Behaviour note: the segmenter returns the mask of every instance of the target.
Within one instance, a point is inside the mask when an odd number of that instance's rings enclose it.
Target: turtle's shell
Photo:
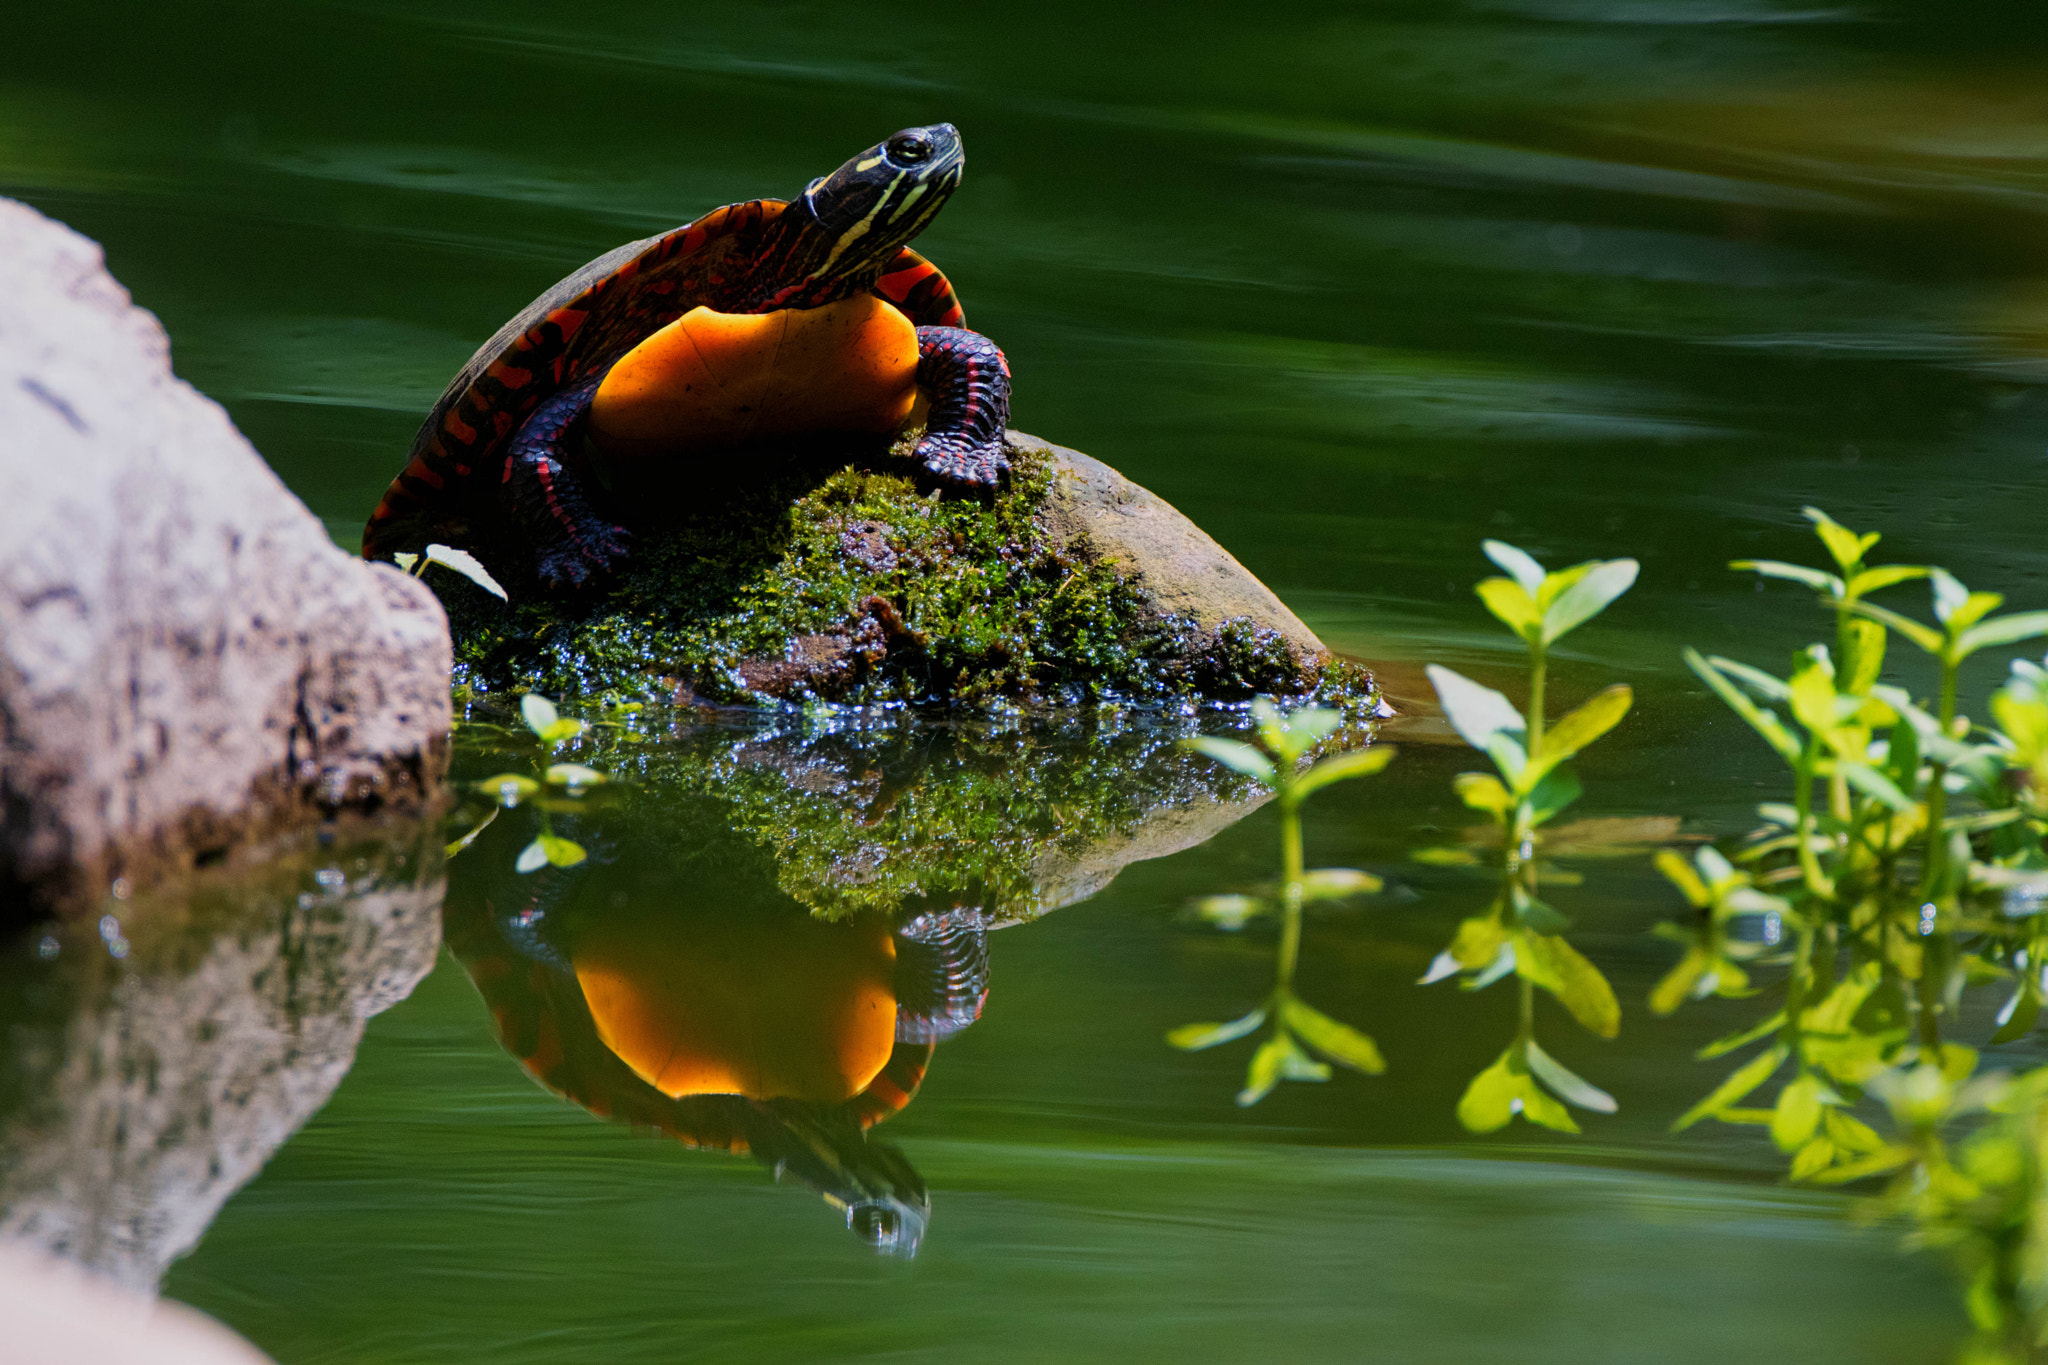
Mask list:
[[[551,395],[609,366],[648,336],[697,306],[728,313],[768,225],[787,208],[785,201],[757,200],[720,207],[679,229],[618,247],[557,283],[497,331],[456,375],[419,430],[407,465],[393,482],[364,529],[363,554],[373,560],[439,540],[460,541],[472,525],[494,517],[507,444],[527,416]],[[961,326],[965,317],[950,284],[936,267],[913,250],[902,248],[873,290],[918,325]]]

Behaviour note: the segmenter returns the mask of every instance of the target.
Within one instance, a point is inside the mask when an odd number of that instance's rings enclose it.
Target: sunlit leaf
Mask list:
[[[1654,860],[1655,866],[1686,898],[1695,908],[1706,909],[1712,901],[1709,890],[1690,864],[1680,854],[1667,849],[1658,852]]]
[[[1869,1126],[1837,1106],[1827,1106],[1823,1115],[1824,1130],[1837,1147],[1845,1151],[1863,1154],[1879,1151],[1886,1145],[1883,1139]]]
[[[1505,819],[1514,806],[1515,798],[1497,777],[1482,773],[1460,773],[1452,779],[1453,789],[1466,806]]]
[[[1484,752],[1497,735],[1509,735],[1519,741],[1525,730],[1525,721],[1521,714],[1504,695],[1440,665],[1430,664],[1425,671],[1439,698],[1447,718],[1465,741]]]
[[[1295,788],[1299,795],[1304,796],[1334,782],[1372,775],[1382,771],[1394,758],[1399,750],[1391,746],[1376,744],[1369,748],[1338,754],[1321,760],[1295,780]]]
[[[522,874],[531,873],[549,864],[548,850],[542,838],[536,838],[523,849],[515,860],[515,871]]]
[[[1282,1004],[1282,1016],[1286,1024],[1308,1045],[1334,1061],[1370,1074],[1381,1074],[1387,1067],[1378,1047],[1369,1036],[1316,1010],[1292,996],[1286,996]]]
[[[547,697],[533,693],[526,693],[521,700],[521,714],[529,729],[538,736],[544,736],[549,729],[558,723],[560,718],[556,707]]]
[[[1533,756],[1537,766],[1553,765],[1571,757],[1609,731],[1626,715],[1632,703],[1632,691],[1626,684],[1615,684],[1605,689],[1559,720],[1544,733],[1538,754]]]
[[[1847,782],[1865,794],[1901,813],[1911,813],[1918,809],[1918,803],[1897,788],[1890,779],[1876,769],[1860,763],[1838,761],[1835,766]]]
[[[579,845],[565,838],[544,834],[535,841],[543,850],[547,862],[558,867],[569,867],[583,862],[587,856],[586,851]]]
[[[1542,640],[1547,646],[1606,608],[1635,582],[1639,566],[1633,558],[1601,562],[1575,584],[1557,597],[1544,612]]]
[[[1507,932],[1495,915],[1472,916],[1461,922],[1447,950],[1462,967],[1476,970],[1494,962],[1507,938]]]
[[[1302,1051],[1293,1037],[1286,1037],[1286,1047],[1281,1057],[1280,1072],[1282,1079],[1311,1082],[1327,1082],[1332,1074],[1331,1066]]]
[[[1245,1086],[1236,1097],[1236,1103],[1241,1107],[1249,1107],[1258,1103],[1275,1088],[1281,1077],[1282,1068],[1292,1048],[1284,1035],[1276,1034],[1265,1041],[1255,1053],[1248,1068]]]
[[[1533,643],[1540,642],[1543,617],[1532,594],[1515,581],[1507,578],[1489,578],[1476,585],[1475,591],[1490,613],[1519,636]]]
[[[1603,1113],[1615,1113],[1618,1107],[1614,1098],[1575,1074],[1547,1054],[1532,1038],[1524,1043],[1525,1061],[1531,1073],[1560,1098],[1580,1108]]]
[[[1800,1075],[1782,1088],[1773,1111],[1771,1136],[1782,1152],[1792,1152],[1804,1145],[1813,1135],[1820,1123],[1822,1107],[1819,1081],[1811,1075]]]
[[[426,545],[424,555],[426,561],[443,566],[458,573],[500,599],[509,601],[506,591],[474,556],[463,550],[437,543]]]
[[[599,785],[608,780],[604,773],[586,766],[570,763],[559,763],[548,766],[544,775],[549,784],[575,788]]]
[[[1268,785],[1274,785],[1276,772],[1270,759],[1252,746],[1236,741],[1206,736],[1180,740],[1182,746],[1211,758],[1238,772],[1251,776]]]
[[[1964,632],[1958,644],[1959,654],[1966,655],[1987,647],[2007,645],[2020,641],[2048,635],[2048,611],[2034,611],[2011,614],[1975,625]]]
[[[1863,538],[1836,522],[1819,508],[1807,507],[1802,511],[1815,525],[1816,532],[1831,556],[1845,573],[1854,570],[1869,547],[1875,544],[1878,538],[1875,533]]]
[[[1785,1012],[1781,1009],[1754,1025],[1700,1047],[1693,1055],[1700,1060],[1709,1060],[1736,1050],[1781,1029],[1785,1022]]]
[[[1839,666],[1838,687],[1845,693],[1859,696],[1866,695],[1881,675],[1888,637],[1884,627],[1875,621],[1857,618],[1845,622],[1848,655]]]
[[[1831,1165],[1837,1152],[1836,1145],[1826,1136],[1815,1136],[1801,1147],[1790,1164],[1787,1177],[1794,1182],[1804,1181],[1825,1170]]]
[[[1468,849],[1448,846],[1434,846],[1413,850],[1409,856],[1411,860],[1429,865],[1445,867],[1474,867],[1480,865],[1480,859]]]
[[[1549,771],[1526,793],[1531,812],[1531,822],[1536,825],[1546,823],[1571,805],[1584,792],[1580,781],[1570,768],[1560,766]]]
[[[1482,542],[1482,551],[1533,598],[1541,590],[1546,574],[1541,565],[1525,552],[1516,547],[1497,540],[1487,539]]]
[[[1194,913],[1204,921],[1226,931],[1235,932],[1240,930],[1253,918],[1268,911],[1270,907],[1263,900],[1246,895],[1226,894],[1199,898],[1192,906]]]
[[[1781,1043],[1767,1049],[1740,1066],[1707,1096],[1672,1124],[1671,1132],[1682,1131],[1704,1118],[1715,1116],[1734,1105],[1768,1080],[1789,1057],[1789,1049]]]
[[[1813,1183],[1833,1185],[1846,1183],[1896,1170],[1913,1159],[1914,1154],[1911,1148],[1897,1145],[1887,1146],[1860,1159],[1819,1172],[1809,1177]]]
[[[1385,886],[1380,878],[1357,869],[1330,868],[1310,870],[1304,873],[1300,884],[1303,902],[1339,899],[1354,895],[1378,893]]]
[[[1843,590],[1842,581],[1834,575],[1805,566],[1769,560],[1740,560],[1729,563],[1731,570],[1755,572],[1762,576],[1801,583],[1823,593],[1840,596]]]
[[[444,856],[451,858],[471,845],[480,834],[494,822],[502,810],[503,806],[494,806],[481,822],[459,838],[447,844],[444,850]]]
[[[1612,1038],[1619,1033],[1620,1007],[1611,986],[1596,967],[1560,936],[1524,931],[1513,934],[1518,972],[1554,994],[1580,1024],[1598,1036]]]
[[[1510,942],[1504,942],[1493,961],[1463,983],[1461,988],[1469,992],[1482,990],[1516,970],[1518,961],[1514,945]]]
[[[1235,1020],[1224,1023],[1196,1023],[1180,1026],[1167,1033],[1166,1040],[1173,1047],[1188,1051],[1199,1051],[1244,1037],[1259,1028],[1267,1018],[1266,1009],[1260,1008]]]
[[[1761,709],[1729,681],[1711,662],[1688,647],[1682,654],[1689,667],[1733,710],[1757,731],[1787,764],[1798,764],[1803,747],[1775,714]]]
[[[1930,654],[1940,656],[1943,652],[1947,637],[1943,633],[1895,612],[1868,602],[1857,601],[1851,609],[1858,614],[1881,623]]]
[[[1514,1104],[1522,1087],[1520,1079],[1509,1070],[1511,1049],[1473,1078],[1457,1105],[1456,1114],[1463,1127],[1474,1133],[1492,1132],[1508,1125],[1514,1113]]]
[[[1703,948],[1694,944],[1651,991],[1648,998],[1649,1007],[1654,1014],[1661,1016],[1669,1015],[1694,994],[1696,988],[1713,964],[1713,957]]]
[[[2037,977],[2031,975],[2023,979],[2019,988],[2001,1010],[1997,1018],[1998,1028],[1989,1041],[1994,1045],[2013,1041],[2026,1036],[2036,1027],[2042,1011],[2042,999]]]
[[[530,797],[541,791],[541,784],[531,777],[521,774],[507,772],[480,780],[475,785],[478,790],[497,799],[501,805],[507,807],[515,806],[522,800]]]
[[[1930,571],[1927,567],[1911,565],[1885,565],[1866,569],[1856,574],[1848,583],[1848,592],[1860,596],[1906,581],[1927,577]]]

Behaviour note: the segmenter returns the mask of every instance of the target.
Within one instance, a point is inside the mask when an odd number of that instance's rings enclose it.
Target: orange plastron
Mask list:
[[[891,304],[866,293],[825,307],[760,314],[723,314],[699,306],[651,335],[617,362],[594,395],[589,422],[591,437],[606,455],[628,458],[817,431],[891,432],[905,424],[915,404],[918,345],[915,326]]]
[[[722,922],[706,917],[675,937],[609,936],[600,931],[576,953],[574,968],[601,1041],[647,1083],[672,1098],[716,1094],[837,1104],[862,1093],[887,1063],[895,1043],[894,942],[885,916],[865,915],[837,924],[741,916]]]

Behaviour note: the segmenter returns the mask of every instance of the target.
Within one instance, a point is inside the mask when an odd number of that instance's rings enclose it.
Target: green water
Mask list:
[[[1810,501],[2029,609],[2048,605],[2037,510],[2048,490],[2048,27],[2022,5],[1817,7],[1730,0],[1539,0],[1376,6],[689,6],[642,4],[67,5],[11,14],[0,54],[0,187],[104,242],[113,270],[168,327],[179,373],[216,398],[345,544],[398,464],[420,415],[475,344],[549,282],[598,252],[740,197],[787,194],[899,125],[949,119],[967,139],[967,184],[922,241],[1017,371],[1016,426],[1101,457],[1176,503],[1270,583],[1333,645],[1380,664],[1398,697],[1426,658],[1506,683],[1514,664],[1468,591],[1489,534],[1558,562],[1629,553],[1644,562],[1639,587],[1573,641],[1552,688],[1561,703],[1612,677],[1638,688],[1637,714],[1582,762],[1589,814],[1683,813],[1705,834],[1737,830],[1767,773],[1764,752],[1683,673],[1682,643],[1771,663],[1816,625],[1806,601],[1726,572],[1733,556],[1809,557],[1797,508]],[[1451,1105],[1512,1027],[1512,998],[1411,985],[1480,890],[1404,865],[1404,850],[1466,823],[1446,784],[1470,759],[1416,732],[1387,776],[1316,799],[1308,859],[1394,874],[1404,895],[1308,926],[1302,993],[1377,1036],[1391,1069],[1233,1106],[1243,1052],[1172,1053],[1165,1029],[1242,1010],[1264,992],[1272,941],[1189,928],[1175,913],[1189,897],[1266,876],[1277,825],[1263,810],[1196,849],[1131,867],[1093,898],[990,935],[991,990],[982,1020],[939,1047],[921,1094],[881,1129],[929,1185],[932,1221],[914,1261],[873,1258],[817,1197],[748,1163],[599,1122],[527,1081],[454,956],[370,1023],[339,1087],[169,1269],[165,1290],[221,1316],[284,1361],[703,1359],[1723,1360],[1746,1350],[1806,1361],[1939,1361],[1962,1324],[1941,1269],[1844,1220],[1845,1200],[1772,1185],[1783,1159],[1751,1130],[1664,1130],[1712,1078],[1688,1053],[1745,1014],[1721,1001],[1657,1022],[1639,1003],[1671,952],[1644,931],[1677,905],[1641,865],[1605,866],[1557,897],[1625,1004],[1616,1044],[1545,1024],[1559,1057],[1621,1098],[1583,1137],[1462,1135]],[[12,1009],[62,1017],[48,987],[100,947],[88,933],[46,963],[24,944],[9,971]],[[771,897],[772,868],[740,856],[676,895]],[[458,899],[486,862],[451,864]]]

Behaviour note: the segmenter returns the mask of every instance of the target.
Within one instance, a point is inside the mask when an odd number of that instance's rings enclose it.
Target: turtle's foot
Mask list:
[[[989,338],[963,328],[928,326],[917,329],[920,351],[918,382],[930,398],[927,433],[914,451],[928,476],[944,489],[984,495],[1000,487],[1010,468],[1003,446],[1009,408],[1010,375],[1002,351]]]
[[[578,527],[580,534],[576,539],[567,539],[541,549],[536,559],[536,571],[544,587],[552,591],[580,588],[604,579],[617,571],[629,552],[630,533],[623,528],[593,521]]]
[[[1010,467],[1001,438],[991,442],[975,442],[945,435],[926,435],[915,448],[915,456],[930,479],[946,491],[974,494],[993,492],[1006,482]]]

